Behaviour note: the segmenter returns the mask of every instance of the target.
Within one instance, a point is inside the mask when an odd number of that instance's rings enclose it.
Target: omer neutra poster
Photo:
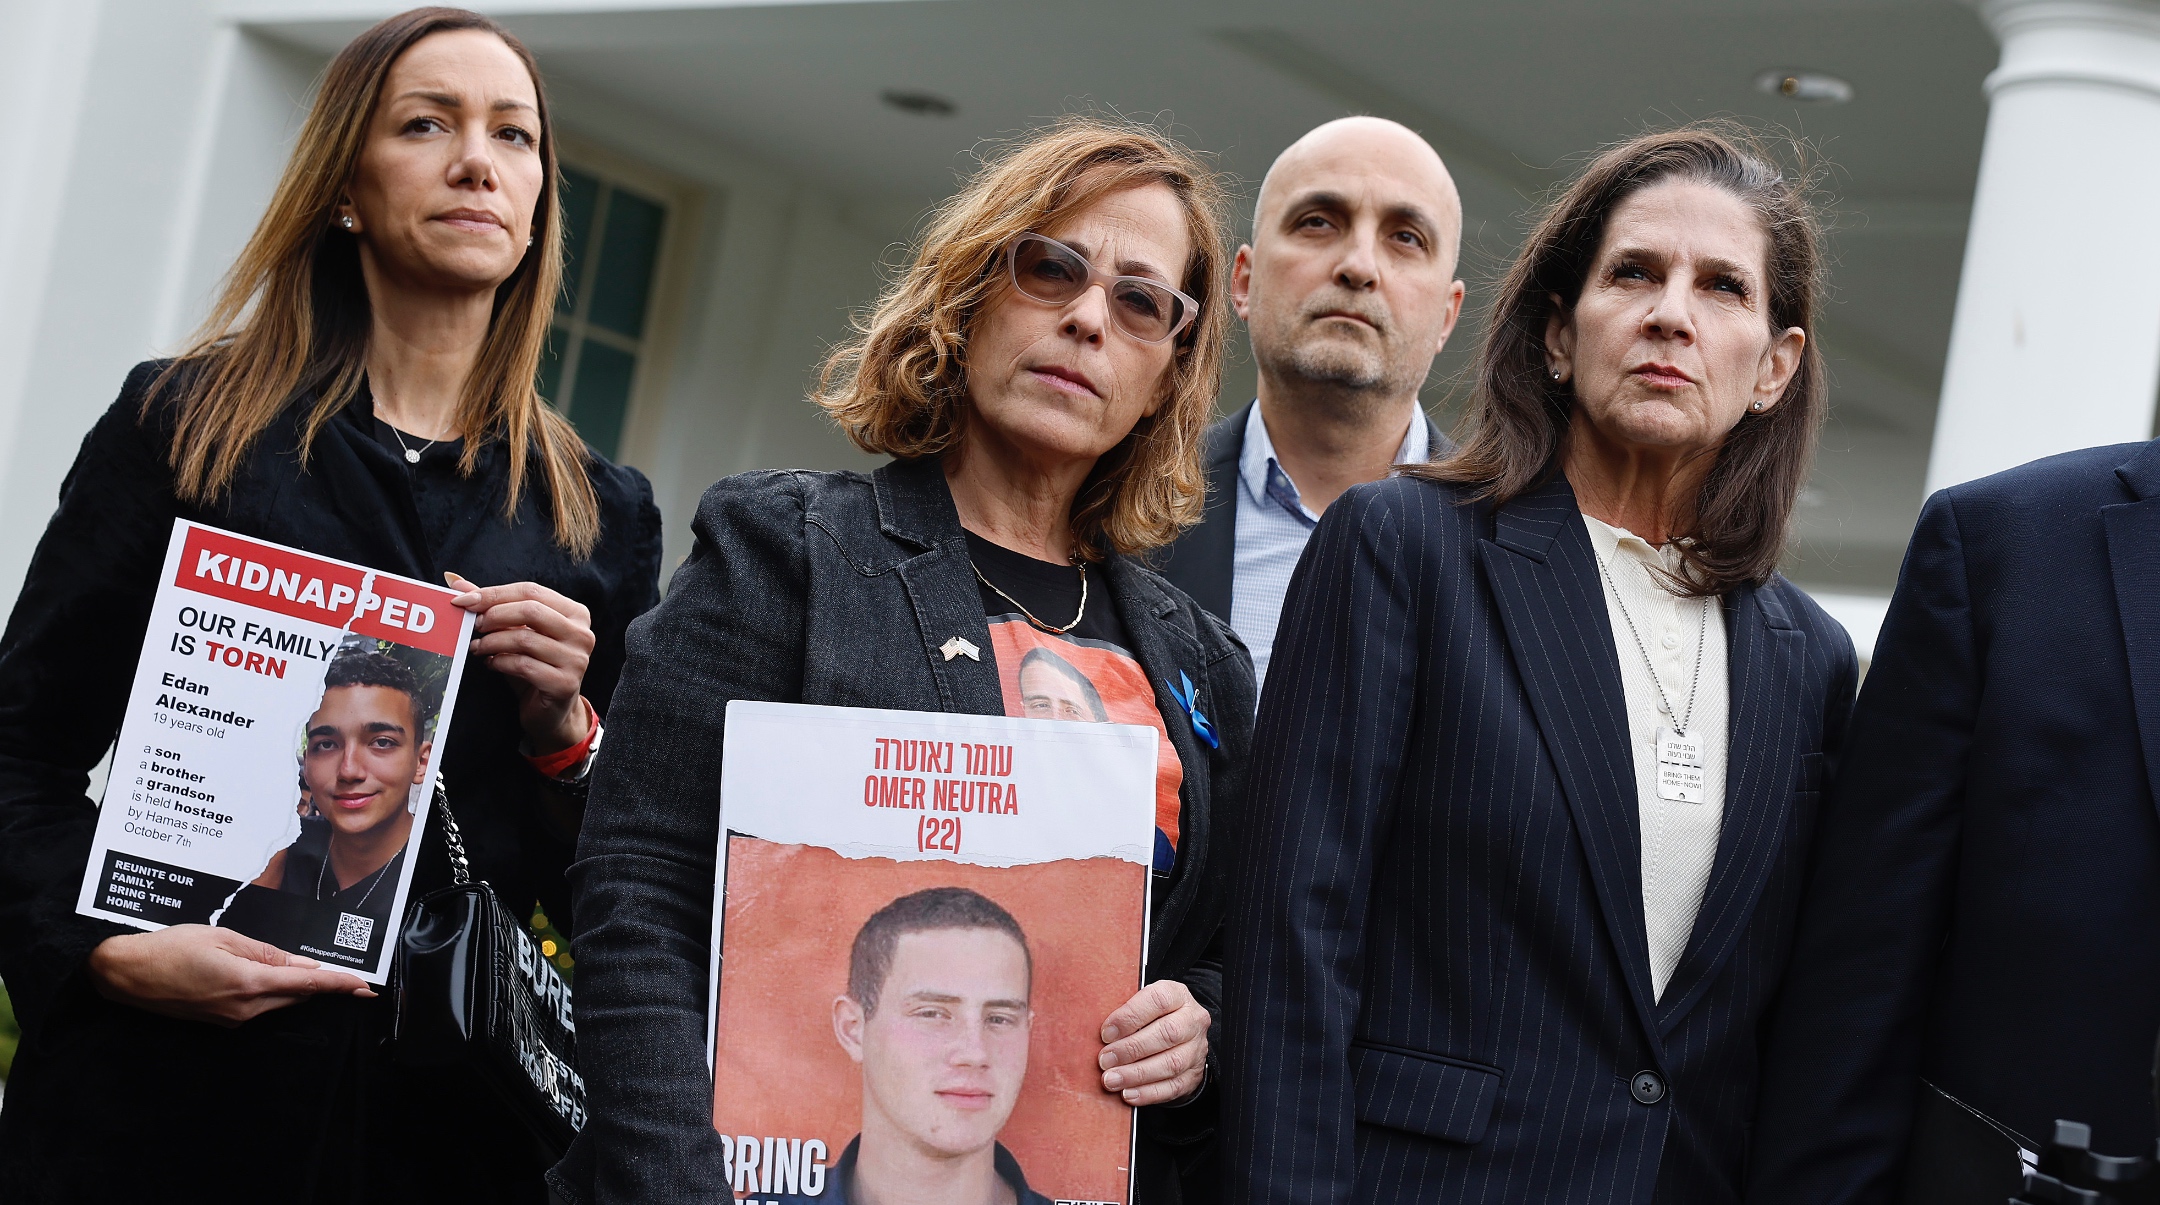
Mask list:
[[[738,1201],[835,1204],[878,1199],[878,1179],[940,1185],[940,1200],[1129,1203],[1135,1111],[1100,1086],[1100,1025],[1142,985],[1154,834],[1158,732],[1138,726],[733,701],[728,707],[723,761],[711,992],[714,1113],[730,1189]]]
[[[375,983],[384,983],[449,728],[449,713],[464,666],[472,616],[450,604],[454,591],[181,520],[174,527],[115,751],[77,911],[149,929],[190,922],[225,926]]]

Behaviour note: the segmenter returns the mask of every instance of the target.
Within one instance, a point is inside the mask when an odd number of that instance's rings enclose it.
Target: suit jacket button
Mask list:
[[[1666,1084],[1656,1072],[1646,1070],[1637,1073],[1632,1079],[1630,1085],[1631,1096],[1639,1103],[1645,1105],[1656,1105],[1666,1096]]]

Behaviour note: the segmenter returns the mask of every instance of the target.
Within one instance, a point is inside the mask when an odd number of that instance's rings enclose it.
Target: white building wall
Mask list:
[[[158,305],[175,268],[176,183],[184,178],[216,27],[203,0],[17,0],[8,18],[33,30],[25,40],[0,39],[4,55],[28,60],[4,65],[22,109],[10,109],[11,136],[21,140],[0,161],[25,166],[0,206],[0,390],[0,548],[0,598],[12,598],[82,432],[111,401],[128,366],[148,354]]]
[[[0,103],[11,116],[0,142],[0,161],[25,167],[0,183],[0,516],[0,599],[12,600],[81,437],[113,400],[130,365],[173,348],[200,319],[211,288],[258,218],[298,122],[293,100],[306,91],[314,66],[300,56],[220,23],[208,0],[18,0],[0,15]]]
[[[695,247],[684,251],[695,263],[664,373],[668,383],[659,415],[633,413],[624,458],[649,474],[667,523],[667,570],[690,550],[689,525],[703,489],[723,476],[759,467],[870,467],[878,460],[855,452],[805,399],[819,358],[845,331],[850,309],[876,295],[879,262],[910,234],[914,215],[905,209],[839,198],[656,117],[559,80],[550,86],[558,123],[581,137],[689,181],[703,194]]]
[[[180,347],[203,319],[228,268],[251,236],[274,190],[300,126],[322,63],[316,57],[233,27],[218,27],[210,38],[210,57],[181,178],[172,181],[173,237],[167,252],[171,258],[149,331],[150,344],[161,352]]]
[[[0,162],[11,166],[0,174],[0,466],[7,464],[18,441],[18,417],[41,312],[64,191],[52,183],[65,178],[75,151],[77,116],[101,7],[99,3],[66,4],[55,0],[20,0],[0,7],[0,112],[9,116],[0,126]]]

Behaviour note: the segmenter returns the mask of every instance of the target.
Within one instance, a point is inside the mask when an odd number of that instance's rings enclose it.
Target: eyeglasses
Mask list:
[[[1113,322],[1125,333],[1142,342],[1161,343],[1176,336],[1196,319],[1200,306],[1191,296],[1158,281],[1143,277],[1106,275],[1098,272],[1079,252],[1053,239],[1031,232],[1015,236],[1007,245],[1007,264],[1013,287],[1023,295],[1046,304],[1062,306],[1070,303],[1097,284],[1104,288]]]

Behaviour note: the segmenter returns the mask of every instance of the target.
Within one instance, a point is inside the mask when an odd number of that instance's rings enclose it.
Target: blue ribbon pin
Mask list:
[[[1196,706],[1197,693],[1187,674],[1181,671],[1179,677],[1179,684],[1172,684],[1167,678],[1163,681],[1175,700],[1188,715],[1196,736],[1213,749],[1219,749],[1220,741],[1210,721]]]

